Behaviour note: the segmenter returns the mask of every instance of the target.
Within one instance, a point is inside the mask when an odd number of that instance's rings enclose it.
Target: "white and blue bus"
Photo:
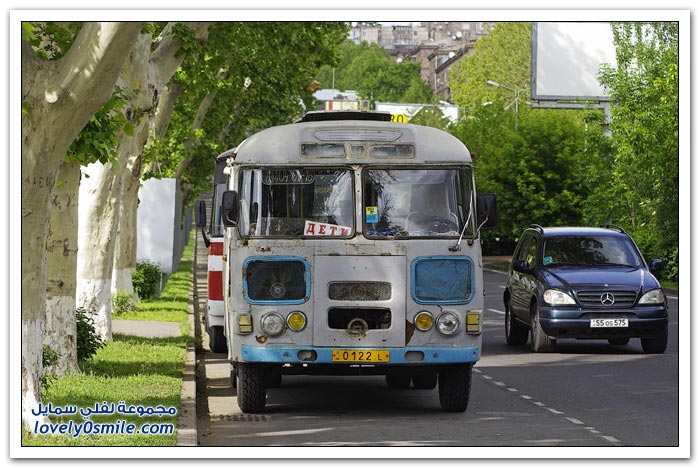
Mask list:
[[[260,412],[265,408],[267,387],[280,384],[282,375],[385,375],[389,387],[438,388],[441,408],[447,411],[465,411],[469,400],[472,366],[480,358],[484,300],[479,229],[495,226],[496,208],[493,194],[476,196],[471,155],[459,139],[435,128],[389,122],[390,114],[350,111],[309,113],[297,123],[266,129],[246,139],[227,160],[228,190],[222,194],[222,221],[224,225],[224,274],[225,330],[232,369],[232,384],[237,387],[238,404],[243,412]]]

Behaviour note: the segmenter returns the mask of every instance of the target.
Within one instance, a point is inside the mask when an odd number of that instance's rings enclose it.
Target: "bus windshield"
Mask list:
[[[364,204],[363,208],[364,220],[364,232],[366,237],[375,239],[425,237],[458,237],[467,222],[465,236],[473,236],[475,229],[473,216],[468,216],[472,211],[472,176],[470,168],[460,169],[429,169],[425,170],[407,169],[369,169],[364,171]]]
[[[333,169],[280,167],[273,168],[243,169],[241,179],[241,217],[239,226],[243,235],[257,237],[351,237],[354,233],[353,172],[349,169]]]

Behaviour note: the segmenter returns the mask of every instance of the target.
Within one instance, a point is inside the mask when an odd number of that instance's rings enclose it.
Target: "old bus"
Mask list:
[[[389,387],[438,388],[440,406],[447,411],[464,411],[468,405],[472,366],[480,357],[484,300],[479,229],[495,223],[495,196],[476,196],[470,153],[459,140],[445,132],[429,127],[389,122],[390,114],[350,111],[309,113],[297,123],[266,129],[246,139],[227,162],[228,190],[222,195],[222,221],[226,227],[224,239],[224,277],[225,323],[233,386],[237,385],[238,404],[243,412],[260,412],[265,408],[267,387],[279,383],[282,375],[385,375]]]
[[[210,350],[217,353],[227,353],[227,344],[224,329],[223,267],[223,252],[224,230],[221,220],[221,202],[223,193],[227,187],[227,177],[224,172],[228,158],[235,156],[235,148],[218,155],[216,159],[212,193],[211,198],[211,216],[207,222],[206,204],[203,199],[197,201],[195,213],[195,224],[202,229],[202,235],[207,247],[207,309],[204,315]]]

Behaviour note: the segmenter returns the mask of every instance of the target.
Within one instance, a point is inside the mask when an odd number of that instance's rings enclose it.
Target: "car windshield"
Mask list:
[[[351,237],[354,231],[353,172],[349,169],[282,168],[246,169],[242,171],[240,196],[241,200],[241,217],[239,227],[244,236],[268,237]]]
[[[382,169],[371,169],[364,172],[363,212],[365,236],[378,239],[424,237],[458,237],[466,223],[465,236],[473,236],[475,229],[473,216],[471,216],[473,199],[471,170],[467,168],[461,169],[431,169],[427,170],[405,169],[396,170]]]
[[[611,266],[622,266],[639,267],[641,261],[634,247],[629,240],[619,236],[591,235],[563,236],[549,237],[545,239],[542,262],[544,266]]]

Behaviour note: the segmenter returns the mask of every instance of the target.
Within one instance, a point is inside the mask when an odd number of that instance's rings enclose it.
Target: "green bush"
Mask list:
[[[81,307],[76,310],[77,340],[77,355],[78,361],[82,362],[88,359],[97,352],[97,350],[104,346],[104,342],[96,332],[93,318],[90,312]]]
[[[159,285],[161,281],[162,274],[160,269],[160,265],[146,260],[137,261],[136,267],[132,275],[132,281],[133,287],[139,298],[146,299],[155,297],[158,291]]]
[[[112,316],[119,316],[136,310],[136,298],[133,293],[129,293],[125,291],[118,291],[112,295]]]
[[[56,380],[55,374],[46,371],[48,368],[58,363],[59,359],[59,355],[48,345],[43,345],[42,352],[42,360],[43,372],[40,380],[43,393],[47,391],[49,386]]]
[[[664,276],[670,281],[678,282],[679,278],[679,249],[677,245],[676,247],[665,255],[664,258],[666,264],[665,267]]]

